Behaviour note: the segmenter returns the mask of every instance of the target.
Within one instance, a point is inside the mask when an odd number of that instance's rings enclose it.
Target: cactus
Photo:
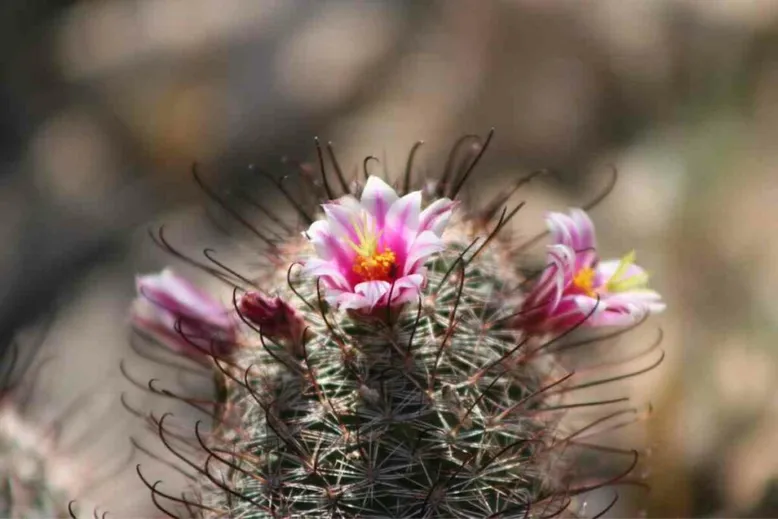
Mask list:
[[[76,484],[67,461],[59,455],[51,439],[25,420],[11,405],[4,403],[0,411],[0,478],[3,482],[0,491],[0,516],[11,518],[45,518],[68,517],[68,503],[75,495]]]
[[[73,517],[82,507],[75,502],[81,495],[88,481],[88,470],[81,461],[70,456],[59,440],[68,415],[74,408],[66,408],[66,415],[57,420],[43,421],[36,417],[42,414],[32,412],[28,409],[36,381],[44,362],[35,363],[26,358],[20,367],[20,357],[31,357],[38,346],[30,344],[25,346],[25,351],[20,353],[19,345],[15,342],[10,345],[10,357],[3,360],[3,373],[0,377],[0,517],[12,519],[45,519]]]
[[[497,214],[512,192],[479,210],[464,207],[456,198],[491,139],[491,133],[456,172],[451,159],[440,181],[426,184],[426,208],[421,212],[421,192],[410,189],[414,146],[399,196],[382,180],[370,176],[362,189],[345,181],[331,152],[344,197],[336,198],[319,150],[322,181],[311,185],[323,192],[324,216],[320,220],[302,204],[291,199],[310,229],[282,241],[268,239],[273,267],[252,277],[190,261],[234,287],[230,312],[243,333],[226,349],[224,342],[185,322],[213,307],[212,301],[187,299],[198,311],[182,310],[183,297],[155,297],[159,311],[178,315],[174,351],[186,351],[199,362],[211,365],[218,389],[211,424],[198,423],[189,441],[171,432],[168,415],[154,422],[164,443],[196,472],[196,485],[183,500],[160,493],[150,484],[154,499],[171,498],[193,517],[254,519],[292,517],[385,518],[436,517],[544,517],[580,513],[580,495],[617,481],[631,472],[637,461],[637,451],[620,451],[628,457],[624,472],[592,482],[579,480],[578,441],[596,427],[624,416],[626,411],[616,411],[575,429],[564,420],[568,410],[624,401],[582,402],[569,399],[577,389],[605,384],[620,377],[581,381],[555,354],[577,329],[590,325],[631,327],[662,308],[657,294],[646,289],[646,275],[627,258],[603,279],[593,250],[593,227],[576,212],[569,221],[556,214],[548,265],[531,275],[517,266],[519,248],[504,236],[506,226],[523,204]],[[205,185],[207,192],[244,225],[249,222]],[[194,461],[182,444],[197,447],[203,455]],[[455,158],[471,137],[466,137],[451,154]],[[162,235],[157,243],[173,251]]]

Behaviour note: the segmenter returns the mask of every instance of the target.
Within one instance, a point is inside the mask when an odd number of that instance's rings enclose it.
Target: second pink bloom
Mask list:
[[[562,331],[578,324],[585,326],[621,326],[633,323],[649,313],[657,313],[663,311],[665,307],[660,294],[648,288],[648,275],[642,268],[636,265],[634,252],[629,253],[620,260],[600,261],[596,251],[595,229],[586,212],[575,208],[567,215],[560,213],[550,213],[546,221],[553,240],[548,247],[548,263],[541,277],[526,298],[516,324],[529,332],[545,332]]]

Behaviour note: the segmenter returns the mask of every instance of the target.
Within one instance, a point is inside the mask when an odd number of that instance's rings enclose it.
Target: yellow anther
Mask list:
[[[375,224],[371,222],[367,213],[362,213],[362,221],[353,220],[352,224],[357,237],[357,241],[349,241],[349,245],[357,254],[354,260],[353,271],[367,281],[384,280],[390,282],[393,276],[392,272],[396,259],[394,252],[386,248],[379,252],[379,244],[381,232],[376,229]]]
[[[594,285],[595,271],[589,267],[584,267],[575,274],[572,281],[575,287],[576,287],[587,296],[595,297]]]
[[[368,256],[358,255],[355,259],[353,270],[367,281],[383,280],[390,281],[392,276],[390,275],[396,259],[395,253],[387,249],[386,251]]]
[[[648,273],[641,272],[628,277],[624,277],[630,266],[634,264],[636,257],[634,250],[627,254],[620,260],[619,264],[611,277],[605,284],[606,288],[609,292],[622,292],[635,289],[645,288],[648,283]]]

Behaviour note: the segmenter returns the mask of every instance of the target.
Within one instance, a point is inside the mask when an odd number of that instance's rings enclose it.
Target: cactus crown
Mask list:
[[[155,422],[163,441],[198,473],[194,492],[181,502],[193,517],[254,519],[295,517],[380,518],[441,517],[552,517],[566,512],[577,514],[576,496],[617,479],[584,484],[576,479],[574,448],[582,432],[595,425],[568,431],[561,417],[566,409],[592,406],[598,402],[569,403],[566,396],[583,385],[573,383],[573,372],[557,361],[558,346],[596,311],[597,305],[556,330],[528,331],[517,317],[535,310],[524,304],[535,278],[527,278],[515,264],[515,247],[498,234],[523,204],[493,220],[508,197],[502,196],[482,211],[457,210],[433,255],[418,265],[423,281],[395,298],[401,279],[394,269],[414,270],[400,263],[395,239],[390,258],[378,228],[366,246],[359,245],[371,223],[364,220],[349,244],[353,256],[369,245],[370,252],[382,253],[381,279],[365,276],[371,287],[388,286],[381,295],[362,293],[373,303],[352,305],[356,297],[343,288],[349,284],[332,285],[338,274],[348,280],[363,274],[368,261],[361,258],[352,271],[342,269],[330,278],[312,272],[310,239],[321,257],[330,258],[315,234],[321,229],[313,224],[305,236],[272,243],[273,267],[250,279],[233,271],[200,265],[235,287],[233,307],[244,333],[228,352],[203,336],[193,337],[178,326],[179,336],[210,360],[218,389],[210,431],[198,421],[191,443],[204,454],[204,461],[194,462],[175,447],[165,417]],[[456,173],[450,164],[432,194],[454,199],[488,144],[488,138]],[[285,305],[283,319],[268,315],[280,305],[250,305],[256,299],[237,301],[242,290],[271,289]],[[324,209],[334,221],[360,223],[359,219],[338,218],[339,207],[354,203],[346,199]],[[638,459],[635,451],[621,451],[631,459],[621,477],[629,473]],[[323,174],[324,199],[334,199],[327,177]],[[310,224],[315,219],[298,203],[296,207]],[[625,413],[616,412],[594,422],[601,423]],[[370,207],[381,207],[364,189]],[[342,189],[349,190],[335,162]],[[606,379],[586,382],[590,386],[610,382]],[[171,250],[169,243],[160,235],[158,243]],[[301,329],[280,325],[298,321]],[[408,175],[402,191],[410,193]]]

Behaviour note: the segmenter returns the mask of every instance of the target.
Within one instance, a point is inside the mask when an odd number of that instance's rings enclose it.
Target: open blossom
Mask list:
[[[160,273],[136,277],[136,286],[138,295],[133,306],[132,319],[136,328],[158,340],[176,352],[205,363],[211,353],[218,355],[225,353],[235,345],[237,330],[235,319],[220,302],[168,268]]]
[[[340,308],[369,311],[377,307],[398,305],[416,299],[426,279],[424,265],[429,257],[443,249],[441,235],[456,204],[447,198],[438,199],[421,211],[422,195],[420,190],[401,197],[379,177],[370,176],[359,200],[349,195],[323,205],[325,218],[313,223],[304,234],[314,246],[317,257],[309,259],[304,266],[308,274],[318,277],[322,283],[327,301]]]
[[[661,312],[666,307],[658,293],[648,288],[648,274],[640,267],[635,264],[635,251],[626,254],[621,260],[600,261],[597,255],[593,222],[583,210],[573,209],[569,216],[561,213],[548,214],[547,222],[552,238],[552,243],[548,248],[548,264],[541,277],[524,302],[518,324],[530,331],[544,331],[563,330],[580,323],[585,326],[619,326],[633,323],[647,314]]]

